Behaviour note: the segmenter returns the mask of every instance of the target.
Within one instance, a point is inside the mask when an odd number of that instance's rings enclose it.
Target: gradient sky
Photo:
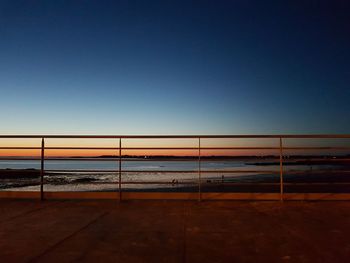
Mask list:
[[[350,3],[345,1],[57,1],[0,1],[0,134],[247,134],[306,133],[350,133]]]

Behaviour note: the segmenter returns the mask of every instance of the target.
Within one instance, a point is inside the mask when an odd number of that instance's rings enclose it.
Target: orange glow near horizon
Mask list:
[[[119,139],[45,139],[45,147],[108,147],[116,149],[103,149],[99,150],[95,149],[45,149],[45,156],[52,157],[84,156],[88,157],[106,155],[119,155]],[[198,148],[198,139],[122,139],[122,147],[145,147],[150,148],[155,147],[159,148],[174,147],[184,147]],[[201,139],[201,147],[279,147],[279,139]],[[122,149],[122,155],[150,156],[159,155],[188,156],[198,156],[198,149],[178,150],[171,149],[151,150],[145,150],[137,149],[133,150],[127,149]],[[252,155],[260,156],[269,155],[279,155],[279,150],[244,150],[240,149],[232,150],[211,150],[201,149],[201,156],[220,155],[229,155],[233,156]],[[293,139],[284,141],[284,146],[322,146],[326,145],[337,146],[349,146],[350,140],[345,141],[335,140],[309,140],[301,139],[295,140]],[[41,139],[0,139],[0,147],[41,147]],[[0,156],[21,156],[25,157],[36,156],[40,156],[41,149],[27,149],[23,150],[15,149],[0,149]],[[293,152],[284,150],[285,155]],[[296,154],[305,153],[305,151],[297,151]]]
[[[64,157],[71,156],[91,156],[112,155],[119,156],[119,139],[45,139],[45,147],[108,147],[116,149],[103,149],[99,150],[95,149],[45,149],[45,156],[60,156]],[[122,147],[135,148],[141,147],[142,148],[164,148],[168,147],[191,148],[198,148],[198,139],[122,139]],[[198,149],[183,149],[179,150],[171,149],[159,149],[155,150],[141,149],[122,149],[122,155],[150,156],[159,155],[188,156],[198,156]],[[266,146],[271,147],[271,144],[262,145],[261,142],[244,142],[236,140],[218,139],[209,140],[207,139],[201,139],[201,147],[232,147],[255,146]],[[41,139],[14,139],[6,140],[2,139],[0,142],[0,147],[41,147]],[[263,151],[241,150],[211,150],[201,149],[201,156],[216,155],[261,155]],[[40,156],[42,150],[38,149],[0,149],[0,156],[22,156],[26,157],[33,156]]]

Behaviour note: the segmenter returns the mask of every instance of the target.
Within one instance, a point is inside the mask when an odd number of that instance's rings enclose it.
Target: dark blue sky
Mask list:
[[[109,134],[175,134],[296,133],[350,133],[350,4],[345,1],[0,1],[0,99],[1,133],[86,133]]]

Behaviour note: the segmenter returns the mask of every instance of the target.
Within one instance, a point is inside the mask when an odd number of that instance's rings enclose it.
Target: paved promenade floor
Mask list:
[[[121,203],[117,201],[36,201],[0,200],[0,262],[156,262],[270,262],[350,262],[350,202],[268,202],[206,201],[201,203],[192,201],[125,201]]]

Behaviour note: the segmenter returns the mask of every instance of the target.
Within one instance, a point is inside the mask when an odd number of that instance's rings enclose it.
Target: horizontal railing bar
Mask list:
[[[147,181],[148,182],[140,181],[124,181],[123,184],[165,184],[178,185],[189,184],[194,185],[198,184],[198,181],[188,182],[174,182],[176,183],[170,182],[161,182],[153,181],[155,182]],[[209,183],[216,183],[214,184],[219,183],[225,184],[228,182],[213,181]],[[204,184],[207,182],[203,181],[201,182]],[[232,183],[235,184],[237,183]],[[239,184],[238,182],[237,184]]]
[[[223,182],[219,180],[212,181],[207,183],[204,179],[202,182],[204,184],[212,184],[233,185],[237,186],[254,185],[280,185],[279,181],[275,183],[263,182],[229,182],[225,181]],[[125,181],[121,184],[170,184],[174,185],[193,184],[199,183],[195,181],[191,182],[179,182],[175,183],[169,182],[143,182],[141,181],[137,182],[133,181],[129,182]],[[342,182],[336,183],[338,182],[332,183],[333,182],[327,183],[316,183],[318,182],[312,183],[306,183],[290,182],[288,183],[283,183],[286,185],[350,185],[350,182],[344,183],[346,182]]]
[[[115,161],[120,159],[118,158],[91,158],[87,157],[79,158],[70,157],[66,158],[65,157],[59,158],[59,157],[57,158],[45,158],[45,161]],[[26,161],[24,160],[33,161],[37,161],[41,159],[39,158],[1,158],[0,156],[0,160],[17,160]]]
[[[283,184],[290,185],[350,185],[350,182],[287,182],[289,183],[285,183]]]
[[[46,158],[45,161],[83,161],[81,162],[86,161],[84,162],[91,161],[101,161],[105,162],[107,161],[114,162],[120,159],[114,158]],[[28,159],[24,158],[14,159],[0,158],[0,160],[12,160],[17,161],[15,160],[26,161],[38,161],[41,159],[37,158],[32,158]]]
[[[96,173],[117,173],[120,171],[118,170],[104,170],[84,169],[45,169],[45,172],[46,174],[51,173]],[[124,172],[126,171],[121,171]],[[139,171],[142,172],[144,171]]]
[[[124,185],[133,184],[138,184],[151,185],[155,184],[168,185],[194,185],[198,184],[198,181],[188,182],[175,182],[167,181],[169,182],[159,181],[123,181],[120,183]],[[96,184],[103,185],[114,184],[118,183],[118,181],[108,182],[99,182],[95,181],[93,182],[73,182],[75,184],[79,184],[83,185],[90,184]],[[60,183],[56,185],[69,185],[73,183],[71,182],[72,183]],[[50,183],[50,181],[45,181],[46,183]],[[220,183],[218,182],[211,182],[214,183]],[[223,184],[226,184],[226,182],[223,182]]]
[[[135,159],[137,158],[131,159],[133,158],[127,159],[122,159],[123,162],[167,162],[198,162],[198,157],[182,158],[178,158],[178,159],[169,157],[171,158],[167,159],[168,158],[145,158]],[[201,159],[202,162],[217,161],[225,162],[226,161],[235,161],[240,160],[237,158],[236,160],[233,156],[233,158],[221,158],[223,159],[217,158],[212,158],[210,157],[206,158],[205,156],[201,156],[202,160]]]
[[[196,173],[199,171],[193,170],[121,170],[121,172],[126,173]],[[280,171],[276,171],[254,170],[201,170],[202,173],[277,173]],[[45,171],[46,173],[51,172],[56,172],[54,173],[60,172],[64,173],[71,172],[75,173],[84,172],[90,173],[94,172],[115,173],[119,172],[119,170],[101,170],[77,169],[73,170],[65,169],[60,170],[54,169],[46,169]]]
[[[266,150],[270,149],[274,150],[275,149],[279,149],[279,147],[201,147],[201,149],[206,150]]]
[[[201,147],[202,150],[279,150],[279,147]],[[198,150],[198,147],[122,147],[121,150]],[[45,147],[46,150],[119,150],[119,147]],[[287,150],[350,150],[350,146],[348,147],[333,147],[282,147],[282,149]],[[42,147],[0,147],[0,150],[40,150]]]
[[[120,149],[125,150],[198,150],[198,147],[123,147]],[[46,150],[119,150],[119,148],[113,147],[45,147]],[[206,150],[243,150],[247,149],[251,150],[280,149],[277,147],[201,147],[201,149]],[[0,150],[16,149],[19,150],[40,149],[42,148],[40,147],[0,147]]]
[[[321,157],[313,158],[308,159],[307,156],[295,157],[291,156],[284,161],[285,163],[289,163],[286,160],[292,160],[295,159],[296,161],[298,157],[300,159],[298,160],[303,160],[320,161],[330,161],[334,162],[339,161],[349,161],[350,159],[350,155],[349,157],[345,156],[344,156],[340,158],[333,158],[333,156],[329,156],[326,158]],[[286,158],[285,156],[284,160]]]
[[[202,173],[251,173],[270,174],[274,174],[279,173],[279,171],[271,170],[201,170]],[[118,170],[91,170],[85,169],[67,170],[65,169],[59,170],[60,169],[50,170],[49,169],[44,171],[47,173],[85,173],[83,172],[90,173],[96,172],[101,173],[116,173],[120,171]],[[122,173],[195,173],[199,171],[191,170],[121,170]],[[331,174],[340,172],[340,171],[344,173],[350,173],[350,171],[344,170],[336,170],[332,171],[321,171],[320,173],[324,174],[325,173]],[[291,174],[301,172],[309,172],[309,170],[295,170],[291,171],[287,171],[284,173],[288,174]]]
[[[216,184],[233,185],[237,186],[252,185],[280,185],[280,183],[278,182],[273,183],[267,182],[233,182],[221,181],[217,179],[210,182],[207,182],[203,181],[203,184],[207,183],[210,184]],[[284,182],[284,185],[350,185],[350,182],[308,182]]]
[[[117,150],[120,148],[116,147],[71,147],[67,146],[69,147],[45,147],[45,149],[50,150]]]
[[[63,138],[85,138],[116,139],[120,138],[127,139],[171,139],[184,138],[182,139],[201,138],[205,139],[208,138],[214,139],[227,138],[302,138],[350,138],[350,134],[312,134],[314,135],[308,134],[278,134],[274,135],[0,135],[0,138],[54,138],[58,139]]]
[[[123,184],[162,184],[179,185],[179,184],[184,185],[188,184],[190,185],[194,185],[198,184],[198,181],[192,181],[194,182],[189,181],[185,182],[186,181],[180,182],[174,182],[168,181],[170,182],[158,181],[124,181],[120,183]]]
[[[198,183],[197,181],[189,182],[176,182],[166,181],[168,182],[160,181],[122,181],[121,184],[161,184],[180,185],[180,184],[183,185],[189,184],[190,185],[194,185]],[[103,185],[114,184],[118,184],[118,181],[114,181],[108,182],[104,181],[104,182],[93,181],[91,182],[79,182],[61,183],[55,183],[55,185],[62,185],[81,184],[98,184]],[[49,183],[50,183],[49,179],[44,182]]]
[[[37,149],[38,149],[38,150],[42,148],[40,147],[0,147],[0,150],[7,150],[11,149],[11,150],[13,149],[22,150]]]
[[[122,150],[196,150],[200,149],[197,147],[123,147]],[[203,150],[243,150],[248,149],[252,150],[257,149],[255,150],[262,149],[280,149],[277,147],[199,147]]]
[[[121,184],[160,184],[183,185],[195,185],[198,183],[196,179],[193,181],[179,181],[175,182],[169,181],[166,182],[162,181],[122,181]],[[211,184],[234,185],[239,186],[242,185],[279,185],[279,182],[274,183],[266,182],[234,182],[222,181],[219,179],[214,180],[209,181],[211,182],[202,181],[203,184]],[[285,182],[284,185],[350,185],[350,182]],[[69,185],[73,183],[76,184],[99,184],[103,185],[110,184],[115,184],[119,181],[104,182],[94,181],[92,182],[81,182],[59,183],[55,183],[55,185]],[[40,186],[40,183],[34,184],[34,183],[29,186]],[[44,183],[52,183],[48,180],[45,180]]]
[[[281,148],[279,147],[200,147],[201,150],[278,150]],[[159,147],[155,148],[149,147],[123,147],[122,150],[198,150],[198,147]],[[282,149],[289,150],[350,150],[350,146],[348,147],[282,147]]]
[[[62,157],[64,158],[45,158],[45,161],[112,161],[114,162],[119,160],[119,158],[118,157],[112,158],[87,158],[89,157],[77,158],[72,157],[70,158],[66,158]],[[196,161],[194,158],[190,159],[165,159],[160,158],[156,159],[148,158],[143,158],[135,159],[137,158],[133,159],[122,159],[123,162],[127,162],[146,161],[153,161],[157,162],[166,161],[172,161],[183,162],[192,161],[190,162]],[[41,159],[39,158],[1,158],[0,156],[0,160],[22,160],[37,161]],[[228,159],[224,160],[222,158],[222,161],[226,161]],[[214,159],[210,159],[211,162]]]
[[[193,158],[176,159],[156,158],[148,158],[122,159],[122,162],[175,162],[197,162],[197,161],[194,156]],[[45,158],[45,161],[110,161],[112,162],[119,161],[119,157],[113,158],[76,158],[72,157],[74,158]],[[1,158],[0,156],[0,160],[10,160],[37,161],[41,159],[39,158]],[[235,160],[233,157],[232,159],[226,158],[222,159],[216,158],[209,158],[207,160],[204,156],[202,162],[211,161],[222,161],[222,162],[231,160]]]
[[[329,176],[338,175],[340,171],[343,175],[344,174],[350,173],[350,170],[333,170],[335,171],[318,170],[316,173],[324,175],[331,175]],[[308,176],[312,176],[313,175],[313,171],[303,170],[294,170],[292,171],[286,171],[285,174],[288,175],[293,175],[293,176],[302,174],[303,175]]]
[[[52,149],[59,150],[68,150],[66,149],[75,150],[117,150],[120,148],[112,147],[45,147],[45,150],[54,150]],[[16,149],[21,150],[21,149],[25,150],[32,149],[41,149],[41,147],[0,147],[1,150],[10,149]]]
[[[195,181],[179,181],[175,182],[169,181],[166,182],[162,181],[122,181],[121,184],[124,185],[137,185],[135,184],[144,185],[155,185],[153,184],[162,185],[171,185],[175,186],[188,185],[195,185],[199,182]],[[209,184],[232,186],[248,186],[250,185],[255,186],[259,186],[274,185],[278,186],[279,184],[278,182],[274,183],[266,182],[230,182],[217,180],[213,180],[209,182],[204,181],[203,179],[202,184]],[[346,185],[350,185],[350,182],[286,182],[285,185],[294,186],[303,185],[307,186],[311,185],[312,186],[324,186],[331,185],[335,186],[339,185],[341,186]],[[113,185],[119,182],[116,181],[103,182],[94,181],[92,182],[81,182],[59,183],[55,183],[55,185],[69,185],[73,184],[86,185],[90,184],[103,185]],[[50,180],[45,180],[45,183],[51,184]],[[40,186],[40,184],[32,184],[29,186]]]
[[[198,147],[123,147],[120,149],[125,150],[198,150]]]
[[[283,150],[350,150],[350,146],[348,147],[282,147]]]

